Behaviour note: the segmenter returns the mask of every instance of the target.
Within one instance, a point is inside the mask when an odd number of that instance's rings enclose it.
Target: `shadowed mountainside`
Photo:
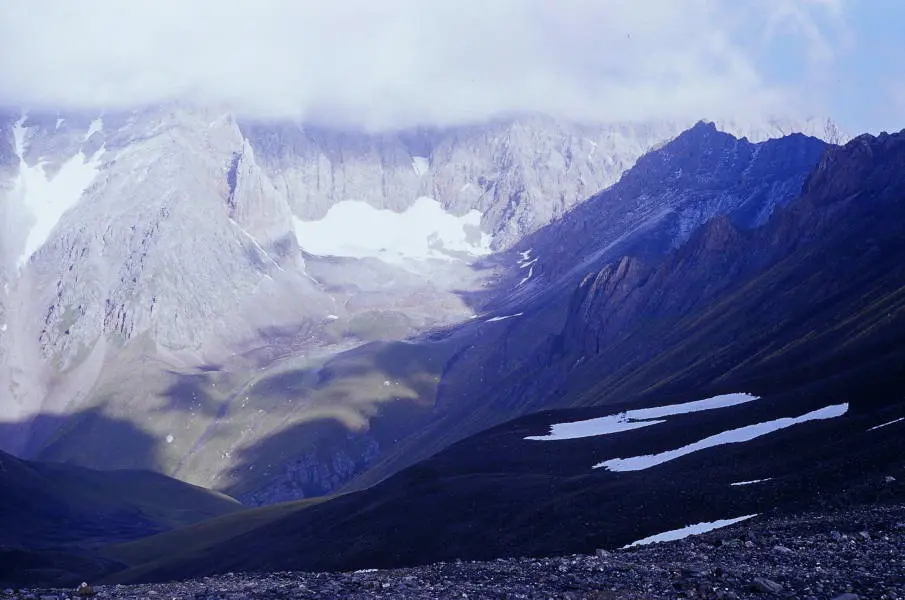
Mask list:
[[[0,451],[0,580],[21,585],[30,581],[53,582],[69,585],[95,572],[111,568],[107,561],[94,555],[90,548],[114,542],[135,539],[238,511],[243,507],[232,498],[149,471],[99,471],[66,464],[23,461]]]
[[[454,423],[458,432],[498,419],[507,408],[525,411],[556,407],[469,437],[366,490],[297,511],[201,552],[133,565],[116,580],[156,580],[237,570],[342,569],[395,566],[461,558],[568,553],[622,545],[650,534],[697,522],[754,514],[902,499],[904,435],[905,332],[905,132],[877,137],[863,136],[827,154],[806,181],[802,194],[761,229],[741,231],[724,218],[716,218],[658,265],[626,257],[593,273],[572,293],[562,331],[544,341],[526,365],[520,365],[448,421],[430,425],[417,436],[418,448],[402,443],[399,452],[441,448]],[[526,440],[547,433],[552,424],[614,414],[624,410],[685,402],[727,392],[748,392],[761,398],[738,406],[674,416],[657,425],[614,434],[555,441]],[[626,471],[591,468],[602,461],[668,452],[729,432],[832,408],[837,413],[741,441],[695,451],[649,468]],[[524,321],[512,318],[511,335],[533,317],[526,312]],[[741,487],[730,484],[761,479],[765,481]],[[399,455],[396,466],[413,458]]]

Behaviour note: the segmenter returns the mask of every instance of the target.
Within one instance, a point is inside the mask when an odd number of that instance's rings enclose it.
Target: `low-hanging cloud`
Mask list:
[[[6,0],[0,18],[0,104],[45,109],[113,110],[178,99],[227,106],[247,115],[278,118],[292,117],[369,128],[461,123],[508,113],[535,111],[585,120],[630,120],[788,112],[809,101],[799,88],[770,80],[758,58],[777,31],[799,37],[803,62],[825,61],[830,46],[819,28],[818,13],[836,10],[838,2],[823,0],[778,0],[771,2],[696,0],[336,0],[329,2],[294,0],[79,0]]]

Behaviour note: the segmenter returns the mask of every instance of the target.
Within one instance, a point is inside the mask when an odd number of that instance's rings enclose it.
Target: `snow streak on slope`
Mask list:
[[[572,439],[611,434],[666,422],[659,417],[690,413],[734,406],[756,400],[758,396],[742,393],[717,396],[701,400],[678,404],[627,411],[613,415],[575,422],[559,423],[552,425],[550,433],[544,436],[528,436],[525,440],[541,440],[546,441]]]
[[[668,462],[697,451],[721,445],[748,441],[791,426],[813,420],[821,420],[835,418],[843,415],[847,412],[849,404],[845,403],[826,407],[794,418],[783,418],[726,431],[703,439],[680,448],[651,455],[645,455],[628,458],[618,458],[605,461],[594,466],[594,468],[603,467],[611,471],[635,471],[647,469]]]
[[[655,543],[673,541],[683,539],[692,535],[696,535],[708,532],[718,528],[725,527],[754,517],[758,514],[752,514],[730,519],[719,520],[711,522],[703,522],[687,526],[679,529],[673,530],[650,536],[634,542],[622,547],[626,548]]]
[[[518,264],[519,268],[523,270],[527,268],[528,270],[527,275],[525,275],[517,285],[517,287],[522,285],[531,279],[534,273],[534,265],[538,262],[538,257],[530,258],[532,249],[526,251],[520,252],[521,258]]]
[[[525,313],[520,312],[518,313],[508,315],[493,317],[486,320],[487,323],[493,322],[497,322],[521,316]]]
[[[905,421],[905,416],[888,422],[883,423],[879,425],[871,427],[866,431],[872,431],[886,427],[900,422]]]
[[[64,163],[56,175],[48,179],[42,162],[29,167],[24,160],[26,130],[23,126],[24,117],[16,123],[14,130],[15,150],[19,158],[19,175],[17,186],[25,208],[33,216],[34,222],[28,232],[24,249],[17,261],[17,266],[21,267],[46,242],[52,231],[67,210],[74,207],[98,173],[99,159],[103,152],[102,148],[89,158],[81,152]],[[92,128],[101,128],[94,122]]]
[[[295,232],[300,246],[312,254],[324,256],[340,256],[360,258],[373,257],[392,263],[398,263],[409,259],[420,260],[433,259],[452,260],[484,255],[490,253],[490,237],[479,230],[482,213],[473,209],[460,218],[448,213],[432,198],[422,197],[404,212],[377,209],[362,201],[344,201],[333,205],[323,219],[316,221],[295,220]]]
[[[730,484],[730,486],[745,486],[770,481],[773,479],[771,478],[764,479],[760,479],[744,481],[735,482]]]

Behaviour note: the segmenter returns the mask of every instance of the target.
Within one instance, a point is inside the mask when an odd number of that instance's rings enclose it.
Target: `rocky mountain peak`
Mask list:
[[[843,146],[831,148],[824,156],[804,185],[804,192],[818,203],[822,200],[843,199],[854,194],[867,194],[884,193],[893,186],[893,182],[902,180],[905,169],[905,130],[892,134],[884,133],[877,136],[866,134],[857,137]]]

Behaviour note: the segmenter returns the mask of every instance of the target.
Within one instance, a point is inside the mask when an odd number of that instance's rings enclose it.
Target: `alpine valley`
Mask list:
[[[747,119],[689,122],[576,123],[532,114],[461,126],[369,133],[290,122],[249,121],[214,109],[174,103],[129,112],[86,114],[28,111],[0,116],[0,514],[0,578],[17,583],[74,583],[91,576],[118,582],[164,581],[244,571],[330,571],[611,550],[695,523],[714,525],[905,500],[905,132],[849,138],[831,120]]]

